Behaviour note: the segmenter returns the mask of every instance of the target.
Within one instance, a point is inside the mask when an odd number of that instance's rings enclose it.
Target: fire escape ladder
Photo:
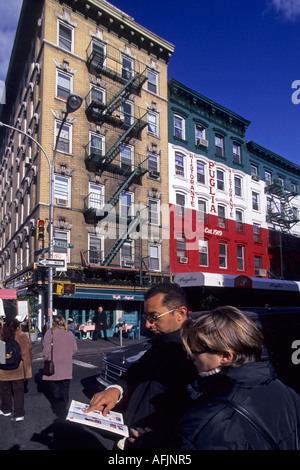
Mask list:
[[[117,241],[116,241],[112,247],[106,255],[102,263],[102,266],[108,266],[117,254],[127,240],[130,234],[135,230],[138,225],[142,223],[144,219],[143,220],[141,216],[137,216],[136,218],[132,220],[127,228]]]

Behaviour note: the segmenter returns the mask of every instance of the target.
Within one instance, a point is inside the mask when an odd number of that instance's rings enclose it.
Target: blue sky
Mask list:
[[[140,24],[175,45],[175,51],[169,63],[169,80],[173,77],[182,83],[251,121],[246,137],[289,160],[300,165],[300,18],[300,0],[184,0],[153,0],[149,3],[138,0],[114,0],[110,2],[131,16]],[[21,0],[11,0],[7,3],[2,0],[0,4],[0,81],[5,79],[6,70],[18,17]]]

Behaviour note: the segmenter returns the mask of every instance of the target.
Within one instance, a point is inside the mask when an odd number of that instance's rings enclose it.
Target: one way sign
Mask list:
[[[39,266],[44,267],[64,267],[65,265],[65,260],[60,260],[44,258],[43,259],[39,259]]]

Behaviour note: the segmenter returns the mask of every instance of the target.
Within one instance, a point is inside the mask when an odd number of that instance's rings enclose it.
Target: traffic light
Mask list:
[[[71,283],[68,283],[64,284],[64,295],[70,295],[75,294],[76,286],[76,285]]]
[[[43,219],[38,219],[37,230],[37,239],[42,242],[45,241],[45,220]]]
[[[64,284],[56,282],[54,282],[53,285],[53,294],[61,295],[63,294]]]

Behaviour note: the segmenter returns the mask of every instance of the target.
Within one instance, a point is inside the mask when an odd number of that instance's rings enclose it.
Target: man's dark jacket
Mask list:
[[[157,335],[151,339],[152,346],[141,358],[128,369],[126,383],[120,383],[124,389],[126,400],[126,409],[124,416],[126,424],[132,427],[141,426],[159,430],[172,428],[178,420],[189,407],[191,402],[187,389],[187,384],[194,380],[197,375],[197,371],[192,362],[188,359],[181,342],[180,330],[170,333]]]

